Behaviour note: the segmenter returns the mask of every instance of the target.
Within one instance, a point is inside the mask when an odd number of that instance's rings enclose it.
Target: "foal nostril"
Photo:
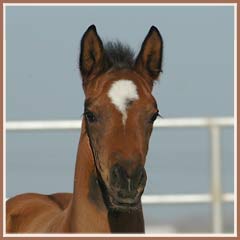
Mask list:
[[[138,168],[135,173],[134,178],[134,187],[137,188],[141,188],[145,187],[146,182],[147,178],[146,172],[144,168],[142,167],[140,168]]]
[[[121,184],[124,179],[125,177],[126,179],[126,173],[124,169],[119,165],[116,165],[112,167],[110,174],[110,180],[111,184],[115,187],[120,187]]]

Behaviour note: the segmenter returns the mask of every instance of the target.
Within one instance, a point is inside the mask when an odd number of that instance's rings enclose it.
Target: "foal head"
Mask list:
[[[104,46],[93,25],[88,28],[83,37],[81,43],[81,49],[79,65],[83,82],[83,87],[86,98],[85,103],[84,120],[86,124],[86,129],[94,158],[94,162],[105,202],[109,208],[122,210],[137,209],[140,203],[140,198],[143,192],[146,182],[146,173],[144,168],[148,145],[154,121],[158,115],[158,108],[155,100],[151,93],[154,81],[157,79],[161,70],[162,50],[163,42],[160,34],[156,27],[151,28],[143,43],[139,54],[135,60],[134,55],[129,48],[119,43],[109,43]]]

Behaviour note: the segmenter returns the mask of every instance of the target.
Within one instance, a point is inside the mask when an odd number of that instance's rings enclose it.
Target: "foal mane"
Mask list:
[[[107,72],[110,69],[115,69],[117,70],[126,68],[127,69],[132,69],[134,65],[135,59],[134,57],[135,55],[134,51],[127,45],[126,44],[122,44],[121,42],[117,40],[118,41],[111,41],[104,43],[105,56],[104,63],[104,67]]]

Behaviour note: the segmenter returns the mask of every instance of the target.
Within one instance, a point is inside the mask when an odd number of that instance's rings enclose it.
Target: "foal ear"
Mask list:
[[[141,49],[138,56],[137,56],[135,64],[135,70],[140,74],[144,76],[148,81],[151,87],[152,88],[154,80],[157,80],[161,71],[162,61],[163,43],[162,38],[159,31],[158,30],[155,26],[152,26],[142,44]]]
[[[80,70],[83,80],[83,84],[85,84],[86,78],[90,76],[92,74],[96,74],[100,71],[102,59],[103,57],[103,45],[101,40],[97,33],[95,25],[91,25],[86,31],[83,36],[81,42],[81,51],[79,61],[79,66]]]

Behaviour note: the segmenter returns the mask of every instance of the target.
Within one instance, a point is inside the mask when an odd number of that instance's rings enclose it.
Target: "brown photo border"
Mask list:
[[[75,239],[72,237],[9,237],[3,237],[3,139],[4,134],[3,123],[3,105],[4,101],[3,96],[4,96],[3,91],[3,52],[3,6],[4,3],[43,3],[64,3],[68,4],[73,3],[85,3],[89,4],[100,3],[110,3],[114,4],[119,3],[144,3],[148,4],[153,3],[165,3],[169,4],[174,3],[192,3],[190,4],[199,3],[204,3],[208,4],[213,3],[237,3],[237,21],[240,25],[240,11],[239,0],[234,1],[230,0],[218,0],[220,1],[213,0],[209,1],[205,0],[187,1],[187,0],[182,1],[174,0],[165,1],[157,0],[150,0],[149,2],[142,0],[130,0],[132,1],[124,0],[114,2],[110,0],[100,1],[96,1],[91,0],[87,1],[81,0],[69,0],[71,1],[63,0],[53,0],[49,1],[45,0],[40,0],[36,1],[26,0],[21,1],[7,0],[3,1],[1,0],[1,6],[0,10],[1,20],[1,27],[0,31],[1,35],[1,61],[0,68],[2,79],[0,86],[1,95],[0,114],[0,129],[1,133],[0,144],[1,160],[0,169],[2,176],[1,178],[0,189],[0,239],[6,239],[8,238],[13,240],[24,239],[36,239],[47,238],[52,240],[56,240],[58,239],[62,240],[67,239]],[[219,238],[228,240],[233,239],[240,239],[240,224],[236,226],[237,228],[237,237],[211,237],[211,235],[204,237],[180,237],[157,237],[153,236],[133,237],[100,237],[106,239],[114,239],[118,240],[123,239],[127,239],[136,240],[140,238],[148,239],[152,238],[159,239],[163,239],[176,240],[180,238],[184,239],[186,238],[199,240],[204,238],[208,238],[214,240],[219,239]],[[235,205],[237,209],[237,222],[240,223],[240,209],[238,202],[240,195],[239,187],[240,185],[240,178],[236,173],[237,181],[237,204]],[[240,69],[240,46],[237,49],[237,69]],[[237,115],[238,111],[239,113],[240,104],[237,104],[237,111],[236,115],[237,119],[237,136],[239,136],[239,123]],[[237,137],[237,163],[239,159],[238,150],[240,147],[240,142]],[[91,240],[100,238],[98,237],[87,237],[76,237],[78,238]],[[237,174],[240,172],[240,164],[237,164]],[[237,45],[238,45],[240,37],[237,30]],[[236,92],[237,96],[237,103],[240,103],[240,97]],[[239,92],[240,84],[237,84],[237,92]],[[240,81],[239,75],[237,77],[237,82]],[[235,225],[238,223],[234,223]]]

